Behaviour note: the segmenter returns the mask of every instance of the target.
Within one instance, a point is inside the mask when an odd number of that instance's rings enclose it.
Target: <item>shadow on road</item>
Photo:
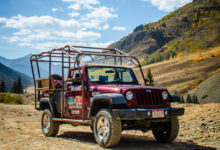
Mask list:
[[[157,143],[153,138],[146,136],[134,135],[126,134],[122,134],[122,137],[120,143],[114,149],[118,150],[121,149],[131,150],[136,149],[142,149],[147,150],[145,149],[152,150],[158,149],[161,150],[168,150],[166,149],[173,150],[186,150],[184,149],[191,150],[189,149],[196,150],[214,150],[217,148],[208,147],[195,144],[197,143],[189,142],[176,142],[176,141],[172,143]],[[64,132],[64,133],[57,136],[57,137],[68,140],[73,141],[78,141],[82,143],[95,145],[97,144],[94,138],[94,136],[92,132],[75,131],[71,131],[69,132]]]

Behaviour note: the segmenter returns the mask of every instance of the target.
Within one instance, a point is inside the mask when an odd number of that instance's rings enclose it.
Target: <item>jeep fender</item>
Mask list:
[[[88,116],[89,117],[95,116],[95,115],[99,109],[105,108],[109,108],[111,109],[113,105],[126,105],[127,103],[127,102],[123,95],[118,93],[107,93],[103,94],[100,94],[93,97],[92,96],[90,108]]]
[[[171,97],[170,102],[180,102],[180,97],[179,96],[174,94],[170,94]]]
[[[54,118],[56,112],[55,108],[56,110],[56,108],[54,104],[50,101],[48,97],[43,97],[45,98],[41,98],[39,102],[39,110],[43,110],[49,108]]]

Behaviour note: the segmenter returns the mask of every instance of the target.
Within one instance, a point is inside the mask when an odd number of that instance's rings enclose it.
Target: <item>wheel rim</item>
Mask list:
[[[97,123],[97,132],[98,136],[101,141],[105,141],[107,138],[109,134],[109,125],[110,127],[109,122],[105,117],[100,117]]]
[[[50,128],[50,123],[51,125],[50,120],[50,119],[48,115],[49,114],[45,114],[43,117],[42,128],[43,126],[43,131],[46,133],[48,133]]]

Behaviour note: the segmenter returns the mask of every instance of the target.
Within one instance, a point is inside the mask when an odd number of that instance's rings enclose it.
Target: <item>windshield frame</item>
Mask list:
[[[132,68],[117,66],[102,66],[96,65],[98,66],[86,66],[86,74],[88,82],[88,83],[97,84],[133,84],[137,85],[135,84],[139,85],[139,83],[136,77],[134,72],[133,72]],[[94,81],[90,81],[89,74],[89,73],[88,69],[91,68],[101,68],[99,67],[108,68],[116,68],[129,69],[131,74],[130,74],[133,79],[135,82],[106,82]]]

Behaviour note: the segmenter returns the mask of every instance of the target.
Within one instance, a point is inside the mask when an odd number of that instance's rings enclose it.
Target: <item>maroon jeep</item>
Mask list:
[[[76,46],[65,46],[65,47],[53,50],[36,55],[32,55],[30,59],[32,68],[35,90],[35,108],[38,110],[43,110],[41,121],[42,130],[45,136],[56,136],[59,129],[59,125],[66,123],[74,125],[86,125],[90,126],[94,134],[96,140],[99,145],[103,147],[111,147],[117,145],[120,140],[122,130],[141,130],[145,132],[152,130],[154,136],[158,142],[171,142],[177,137],[179,129],[179,124],[177,116],[184,115],[184,108],[171,108],[170,103],[178,100],[178,97],[169,93],[165,88],[146,86],[147,81],[145,78],[140,64],[136,57],[130,56],[120,50],[114,49]],[[40,63],[47,63],[43,67],[48,67],[49,75],[45,78],[41,77],[40,69],[41,71]],[[60,69],[60,75],[51,73],[53,63]],[[144,85],[140,85],[142,78]]]

